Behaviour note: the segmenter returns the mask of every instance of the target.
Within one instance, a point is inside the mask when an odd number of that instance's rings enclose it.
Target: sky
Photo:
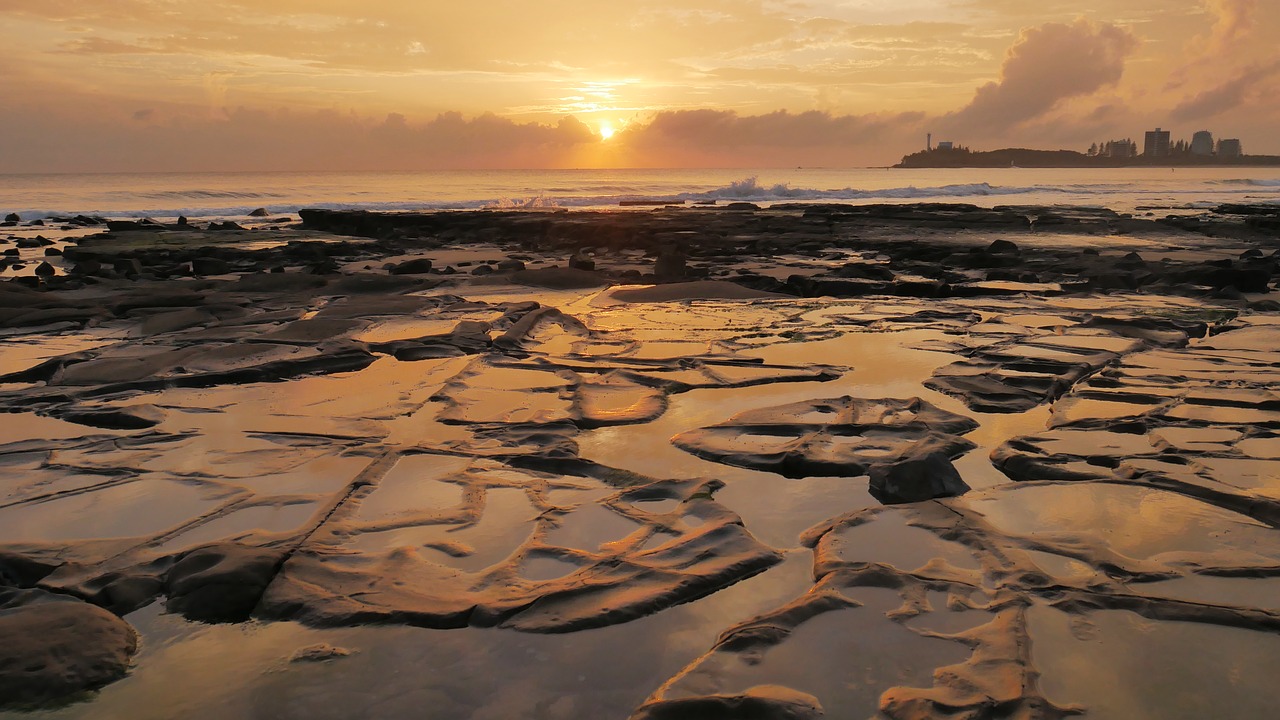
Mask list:
[[[1241,140],[1248,154],[1280,154],[1280,3],[1275,0],[849,0],[494,0],[446,3],[439,0],[259,0],[253,4],[215,0],[0,0],[0,172],[82,172],[499,168],[881,166],[924,147],[926,133],[977,149],[1012,147],[1087,149],[1094,142],[1133,137],[1160,126],[1187,140],[1198,129]]]

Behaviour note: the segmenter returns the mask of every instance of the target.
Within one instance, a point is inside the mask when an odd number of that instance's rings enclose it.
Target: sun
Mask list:
[[[604,140],[608,140],[615,135],[616,129],[608,122],[601,122],[599,125],[599,133],[603,141]]]

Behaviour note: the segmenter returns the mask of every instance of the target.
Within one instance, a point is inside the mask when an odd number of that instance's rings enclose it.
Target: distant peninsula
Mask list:
[[[1249,166],[1280,166],[1280,156],[1262,155],[1247,155],[1229,158],[1191,155],[1156,157],[1141,155],[1130,157],[1111,157],[1087,154],[1070,150],[1036,150],[1020,148],[1010,148],[987,151],[975,151],[962,147],[925,150],[905,156],[894,168],[1095,168],[1152,167],[1226,167]]]

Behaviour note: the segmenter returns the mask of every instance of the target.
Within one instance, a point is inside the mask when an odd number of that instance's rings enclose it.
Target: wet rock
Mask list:
[[[19,214],[15,213],[10,213],[5,216],[5,222],[9,222],[16,223],[21,222],[21,218]]]
[[[64,421],[97,428],[127,430],[146,429],[157,425],[164,419],[164,412],[158,407],[147,405],[139,405],[120,408],[88,409],[71,409],[58,411],[57,416]]]
[[[201,548],[185,554],[173,567],[166,577],[167,608],[190,619],[205,622],[241,622],[249,618],[284,558],[283,551],[261,548],[253,548],[232,544],[224,544]]]
[[[778,686],[757,686],[735,695],[711,695],[658,701],[644,705],[632,716],[631,720],[817,720],[826,716],[817,698],[794,689]]]
[[[139,260],[135,258],[121,258],[114,261],[113,266],[114,271],[119,275],[130,278],[135,278],[143,273],[143,266]]]
[[[474,276],[482,276],[489,275],[494,273],[494,269],[492,266],[485,264],[481,264],[471,270],[470,274]]]
[[[497,268],[499,271],[512,272],[525,270],[526,267],[524,262],[518,259],[510,258],[497,262]]]
[[[290,658],[290,663],[311,663],[324,662],[352,655],[350,650],[323,643],[302,648],[296,651]]]
[[[427,258],[416,258],[391,266],[387,271],[393,275],[422,274],[430,273],[433,268],[433,263],[431,259]]]
[[[47,257],[55,257],[63,255],[63,251],[57,248],[49,247],[44,250],[44,255]]]
[[[568,267],[571,269],[587,271],[594,271],[596,266],[595,260],[582,253],[579,253],[572,256],[568,262]]]
[[[259,207],[249,213],[249,217],[261,218],[262,217],[268,217],[270,212],[265,208]]]
[[[671,250],[660,254],[655,262],[654,274],[656,281],[665,282],[683,279],[686,275],[686,256],[681,251]]]
[[[911,503],[943,497],[952,497],[964,494],[970,489],[954,467],[948,454],[936,452],[923,454],[889,463],[875,464],[870,469],[870,493],[884,504]]]
[[[1020,249],[1014,242],[1003,239],[997,239],[990,244],[986,249],[987,253],[995,255],[1016,255],[1020,253]]]
[[[197,257],[191,261],[191,269],[193,274],[198,276],[215,275],[221,275],[229,273],[233,270],[230,263],[221,259],[210,257]]]
[[[41,262],[34,270],[35,274],[42,277],[49,277],[57,274],[57,272],[53,265],[47,262]]]
[[[940,409],[920,399],[872,399],[845,397],[799,403],[741,413],[725,423],[679,434],[672,441],[679,447],[698,456],[732,465],[772,471],[793,478],[817,476],[859,476],[890,458],[909,458],[920,452],[938,453],[951,459],[974,447],[972,443],[958,436],[977,428],[977,424],[970,419]]]
[[[137,634],[128,624],[105,610],[69,597],[41,590],[0,589],[0,706],[19,706],[50,702],[80,692],[97,688],[123,677],[127,671],[130,659],[137,648]]]

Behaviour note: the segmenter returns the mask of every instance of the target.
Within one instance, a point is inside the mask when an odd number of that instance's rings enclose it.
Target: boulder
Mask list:
[[[571,257],[568,262],[569,268],[578,270],[595,271],[595,262],[592,258],[580,253]]]
[[[389,273],[393,275],[418,274],[425,274],[430,272],[433,268],[432,260],[428,258],[416,258],[392,266],[388,268]]]
[[[131,658],[137,648],[137,634],[129,624],[103,609],[71,597],[33,589],[0,588],[0,706],[18,706],[44,703],[103,686],[125,675]]]
[[[21,222],[21,217],[16,213],[11,213],[5,216],[5,222],[10,222],[14,223]]]
[[[249,213],[249,217],[268,217],[269,213],[267,209],[261,207],[254,210]]]
[[[34,273],[39,276],[46,277],[56,275],[56,269],[49,262],[42,262],[35,268]]]
[[[870,493],[882,503],[893,504],[919,502],[936,498],[962,495],[970,489],[960,476],[946,452],[935,452],[907,457],[894,462],[874,465],[870,469]]]
[[[988,246],[986,251],[990,254],[1011,254],[1015,255],[1020,253],[1020,249],[1014,242],[1003,239],[997,239]]]
[[[523,271],[526,267],[524,262],[517,259],[510,258],[500,261],[497,265],[498,270],[503,271]]]
[[[227,543],[199,548],[184,555],[169,572],[166,579],[167,607],[170,611],[179,612],[189,619],[206,622],[241,622],[247,620],[284,559],[282,551]]]

